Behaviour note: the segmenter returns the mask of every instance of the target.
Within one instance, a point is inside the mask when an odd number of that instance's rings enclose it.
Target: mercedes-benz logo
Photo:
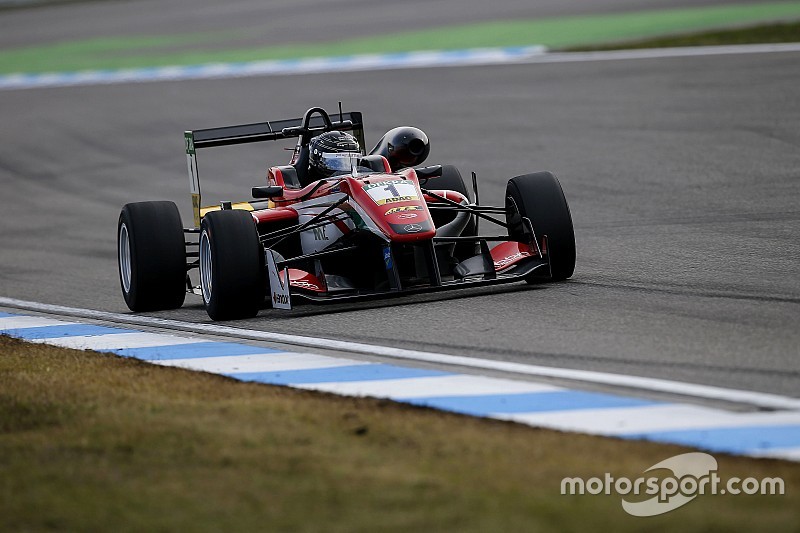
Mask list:
[[[414,233],[422,231],[422,226],[419,224],[408,224],[403,227],[405,231],[410,233]]]

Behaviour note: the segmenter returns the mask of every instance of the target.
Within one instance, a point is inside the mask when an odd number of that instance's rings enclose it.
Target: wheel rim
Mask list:
[[[200,270],[201,287],[204,300],[206,303],[210,302],[212,290],[212,255],[209,237],[205,229],[201,235],[199,248]]]
[[[120,274],[123,287],[125,293],[129,293],[131,286],[131,255],[129,233],[126,224],[122,223],[120,227],[119,236],[119,245],[118,249]]]

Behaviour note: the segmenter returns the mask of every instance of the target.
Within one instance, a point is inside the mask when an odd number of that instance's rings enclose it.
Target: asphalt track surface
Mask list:
[[[255,319],[230,324],[242,327],[569,368],[606,371],[800,396],[800,334],[797,327],[800,307],[800,207],[800,97],[800,53],[411,70],[10,91],[0,94],[0,296],[125,313],[116,273],[115,236],[118,211],[126,201],[173,199],[190,221],[182,130],[297,116],[312,104],[334,108],[338,100],[365,113],[368,142],[400,123],[420,126],[432,139],[431,163],[446,162],[479,174],[483,202],[500,203],[508,177],[547,168],[559,176],[571,206],[578,244],[578,267],[572,281],[553,285],[515,285],[346,305],[304,306],[286,314],[266,309]],[[261,180],[266,167],[289,156],[277,148],[250,147],[213,149],[199,154],[201,180],[208,195],[237,199]],[[184,309],[153,315],[200,323],[209,321],[198,297],[189,297]]]

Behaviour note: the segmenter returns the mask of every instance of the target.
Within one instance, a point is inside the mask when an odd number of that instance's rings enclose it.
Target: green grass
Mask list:
[[[568,51],[591,51],[629,49],[695,46],[737,45],[767,43],[787,43],[791,42],[800,43],[800,22],[792,22],[788,23],[768,24],[751,27],[712,31],[639,40],[610,43],[602,45],[567,48]]]
[[[633,478],[653,464],[685,450],[679,447],[590,437],[454,415],[377,400],[344,398],[284,388],[242,383],[219,376],[161,367],[108,355],[27,344],[0,335],[0,530],[5,531],[495,531],[640,531],[731,531],[736,530],[787,531],[800,524],[800,464],[717,455],[722,478],[782,476],[786,482],[786,496],[701,496],[687,506],[665,515],[646,519],[625,515],[618,496],[560,496],[560,480],[566,476],[601,476],[605,472]]]
[[[515,20],[500,20],[419,30],[405,31],[318,43],[294,42],[276,46],[266,46],[241,49],[225,47],[226,39],[249,37],[243,32],[192,33],[172,36],[111,37],[4,50],[0,57],[0,73],[32,73],[200,64],[209,63],[339,56],[358,54],[404,52],[420,50],[541,45],[556,48],[592,45],[739,25],[800,18],[800,1],[698,7],[625,13]]]

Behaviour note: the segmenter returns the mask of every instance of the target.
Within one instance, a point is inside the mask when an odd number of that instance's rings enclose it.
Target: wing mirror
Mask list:
[[[252,197],[258,199],[262,199],[266,198],[269,199],[283,196],[283,187],[275,185],[269,186],[258,186],[252,188]]]

